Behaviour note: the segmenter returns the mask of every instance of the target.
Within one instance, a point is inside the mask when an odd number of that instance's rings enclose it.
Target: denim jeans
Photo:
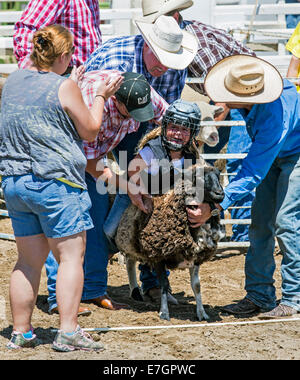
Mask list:
[[[79,189],[73,188],[58,181],[49,181],[38,178],[31,174],[30,175],[16,176],[13,182],[13,177],[7,177],[9,182],[14,185],[13,189],[18,190],[19,194],[13,193],[11,215],[13,222],[16,217],[17,223],[20,227],[22,232],[22,236],[28,236],[43,233],[47,236],[54,238],[73,235],[84,230],[93,227],[91,219],[88,210],[91,204],[90,199],[86,191],[82,191]],[[58,264],[51,251],[46,261],[45,266],[48,279],[47,283],[49,296],[48,299],[49,311],[57,307],[56,296],[56,283]],[[8,210],[10,210],[10,204],[9,193],[6,197]],[[20,235],[16,226],[16,236]],[[3,184],[6,184],[6,180],[3,176]],[[22,213],[18,216],[17,217],[17,213]],[[21,216],[24,218],[23,222]],[[19,192],[23,189],[22,193]]]
[[[141,124],[137,132],[130,134],[126,135],[125,137],[118,145],[113,151],[113,152],[117,159],[122,170],[126,170],[130,161],[133,159],[136,153],[136,148],[138,145],[138,143],[143,136],[154,127],[147,122]],[[155,272],[151,271],[150,267],[146,264],[139,264],[139,270],[141,271],[140,275],[140,279],[142,283],[143,292],[151,288],[159,286],[157,277]],[[127,162],[119,161],[119,152],[126,151],[127,153]],[[117,201],[121,201],[124,206],[125,204],[127,195],[121,195],[120,193],[121,198]],[[109,227],[108,221],[105,225],[105,231],[109,232],[110,228]],[[108,219],[112,220],[116,217],[112,214],[110,214]],[[114,209],[117,210],[117,207]],[[118,219],[116,218],[115,221]]]
[[[93,221],[95,227],[87,232],[86,252],[84,262],[84,282],[82,300],[86,300],[96,298],[105,294],[106,294],[107,286],[108,244],[103,230],[103,226],[109,210],[109,201],[108,194],[98,194],[96,186],[96,181],[86,172],[86,181],[90,197],[92,202],[92,206],[90,210],[90,215]]]
[[[251,140],[247,132],[246,127],[242,126],[235,126],[233,127],[220,127],[218,131],[219,133],[219,143],[214,147],[209,147],[204,144],[204,153],[219,153],[224,146],[228,143],[227,149],[227,153],[248,153],[251,144]],[[233,241],[248,241],[248,225],[233,225],[232,228],[233,233],[231,239]],[[250,209],[244,208],[242,209],[233,209],[231,212],[232,219],[251,219],[251,213]],[[228,173],[236,173],[240,168],[243,161],[239,159],[227,160],[226,168]],[[254,193],[250,193],[248,196],[237,202],[232,206],[239,207],[251,206],[254,197]],[[229,114],[227,115],[226,120],[233,120],[235,121],[244,120],[238,110],[231,110]],[[212,164],[213,164],[215,160],[207,160]],[[230,177],[229,180],[231,180],[235,177]]]
[[[84,285],[83,289],[82,300],[92,299],[105,294],[107,289],[107,276],[108,252],[107,241],[103,231],[103,225],[109,209],[108,194],[102,195],[97,192],[95,180],[86,172],[86,181],[90,198],[91,198],[92,206],[90,210],[90,215],[94,225],[94,228],[88,230],[87,235],[86,250],[84,262]],[[45,263],[46,272],[48,277],[47,284],[49,296],[48,298],[49,311],[57,306],[56,299],[56,281],[58,265],[51,251]]]
[[[59,238],[71,236],[93,227],[89,212],[91,206],[91,202],[87,191],[79,188],[75,188],[54,179],[50,180],[40,178],[31,173],[26,175],[14,176],[3,176],[2,183],[7,209],[12,222],[15,236],[22,237],[44,234],[48,238]]]
[[[248,153],[249,150],[252,143],[245,126],[236,126],[231,128],[227,149],[227,153],[231,154],[234,153]],[[231,215],[232,219],[251,219],[251,208],[243,208],[246,207],[251,207],[254,198],[255,192],[250,192],[246,197],[239,201],[233,204],[234,207],[244,207],[237,209],[231,209]],[[244,225],[237,224],[232,226],[232,232],[231,241],[248,241],[249,225]],[[227,165],[226,165],[228,173],[236,173],[240,170],[242,163],[242,159],[233,159],[231,160],[227,160]],[[231,120],[244,120],[238,110],[231,110],[230,114],[231,116]],[[234,176],[230,176],[229,181],[234,180]]]
[[[52,252],[50,250],[50,252],[45,263],[46,275],[47,275],[47,279],[48,299],[47,297],[48,305],[48,310],[49,312],[56,307],[57,307],[56,294],[56,283],[58,267],[58,264]]]
[[[276,298],[273,275],[275,270],[274,249],[275,243],[274,239],[276,235],[283,257],[281,265],[282,287],[282,303],[300,311],[300,153],[288,157],[276,159],[266,177],[256,189],[256,195],[252,207],[252,223],[249,230],[250,246],[246,258],[245,269],[247,298],[251,299],[255,304],[266,309],[273,309],[276,305]]]
[[[113,205],[110,211],[108,216],[105,221],[103,229],[109,243],[109,253],[115,253],[119,251],[116,246],[114,240],[117,230],[119,224],[122,216],[124,212],[131,202],[129,197],[124,194],[117,194]],[[150,267],[146,264],[140,264],[138,268],[139,268],[140,272],[140,279],[142,286],[143,293],[154,287],[159,287],[159,282],[157,277],[155,271],[152,271]],[[167,270],[167,276],[169,273]]]
[[[108,241],[109,254],[113,254],[119,251],[115,244],[115,237],[119,223],[124,212],[131,203],[130,199],[127,194],[120,194],[118,193],[115,198],[114,202],[105,221],[103,228],[105,234]]]

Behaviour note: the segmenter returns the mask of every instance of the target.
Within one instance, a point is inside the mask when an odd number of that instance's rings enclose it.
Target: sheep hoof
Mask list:
[[[168,293],[167,297],[168,303],[175,305],[178,305],[179,304],[177,299],[169,292]]]
[[[137,287],[135,288],[131,291],[131,295],[130,295],[132,299],[134,299],[136,301],[143,302],[144,300],[140,292],[140,289]]]
[[[159,313],[160,319],[170,321],[170,318],[169,313],[163,312],[161,312]]]
[[[206,321],[210,319],[210,318],[204,311],[202,312],[197,313],[197,316],[199,321],[206,320]]]

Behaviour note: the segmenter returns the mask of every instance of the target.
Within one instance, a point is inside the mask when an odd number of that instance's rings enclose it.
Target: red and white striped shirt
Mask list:
[[[74,37],[74,41],[75,51],[72,57],[71,65],[78,66],[82,65],[94,50],[100,46],[102,42],[100,28],[100,22],[99,5],[98,0],[31,0],[28,4],[22,15],[20,20],[15,25],[15,30],[13,38],[14,48],[14,53],[18,62],[19,68],[24,68],[30,65],[30,57],[32,46],[32,38],[34,33],[38,30],[46,26],[53,24],[59,24],[69,29],[72,33]]]
[[[102,124],[97,137],[93,142],[84,142],[84,148],[87,159],[103,158],[108,152],[115,148],[126,135],[137,131],[140,126],[140,123],[132,118],[124,118],[119,112],[113,99],[109,98],[105,103]],[[104,70],[102,71],[92,71],[84,73],[84,78],[80,86],[84,101],[89,108],[92,106],[96,93],[100,81],[106,80],[108,76],[112,78],[121,73],[115,70]],[[154,113],[154,117],[153,122],[157,124],[161,122],[163,116],[168,107],[168,103],[151,87],[151,96]]]

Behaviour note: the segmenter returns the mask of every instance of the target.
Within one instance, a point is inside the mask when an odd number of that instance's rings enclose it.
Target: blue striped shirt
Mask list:
[[[144,75],[151,86],[170,104],[181,97],[181,93],[185,84],[187,73],[187,69],[183,70],[179,70],[169,69],[166,73],[159,77],[153,77],[147,70],[143,61],[143,54],[144,40],[142,35],[135,35],[116,38],[109,40],[100,47],[94,51],[85,64],[86,71],[101,70],[118,70],[122,72],[135,72]]]
[[[284,80],[284,88],[281,96],[275,101],[271,103],[254,105],[248,115],[244,109],[240,111],[245,120],[248,133],[252,141],[247,157],[243,161],[241,169],[233,180],[225,189],[225,198],[221,204],[223,209],[227,209],[230,205],[244,197],[258,186],[266,176],[276,158],[284,158],[296,154],[300,152],[300,96],[297,92],[296,87],[287,80]]]

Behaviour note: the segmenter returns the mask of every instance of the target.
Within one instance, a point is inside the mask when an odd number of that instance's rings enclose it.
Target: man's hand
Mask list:
[[[225,103],[217,103],[214,105],[223,107],[224,111],[216,116],[214,119],[216,121],[221,121],[225,120],[227,116],[230,111],[230,110],[226,105]]]
[[[204,224],[211,216],[211,210],[209,204],[205,203],[203,203],[191,208],[187,207],[187,211],[188,219],[192,228],[196,228]]]

